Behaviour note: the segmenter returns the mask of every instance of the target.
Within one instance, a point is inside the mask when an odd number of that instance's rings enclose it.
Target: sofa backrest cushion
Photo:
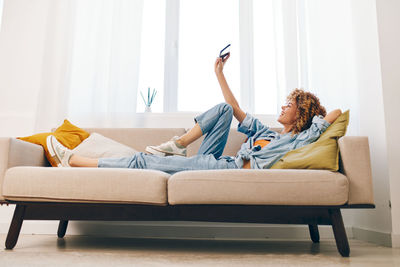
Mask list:
[[[90,133],[97,133],[128,146],[138,151],[144,152],[147,145],[158,145],[169,140],[174,136],[182,136],[187,131],[183,128],[86,128],[84,129]],[[226,147],[223,153],[225,155],[235,156],[241,145],[246,139],[245,134],[239,133],[235,128],[231,128]],[[188,147],[187,156],[192,156],[196,154],[204,137],[202,137],[193,143]],[[280,128],[273,128],[273,130],[280,131]]]
[[[86,128],[84,129],[90,133],[97,133],[114,140],[118,142],[128,146],[138,151],[144,152],[147,145],[158,145],[163,142],[170,140],[174,136],[179,136],[185,133],[185,128]]]

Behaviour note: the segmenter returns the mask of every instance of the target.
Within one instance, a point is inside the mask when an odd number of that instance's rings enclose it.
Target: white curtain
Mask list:
[[[40,69],[41,77],[36,78],[40,81],[36,104],[36,110],[34,126],[34,132],[39,132],[48,131],[53,128],[62,123],[63,119],[67,117],[68,109],[67,102],[69,95],[69,81],[68,72],[69,72],[73,33],[74,1],[62,0],[55,1],[50,0],[41,2],[39,6],[47,11],[47,21],[44,21],[45,29],[38,29],[32,34],[38,34],[43,31],[44,39],[44,43],[41,50],[35,51],[43,57],[42,62],[27,62],[27,64],[34,64],[33,67]],[[36,98],[31,100],[35,102]]]
[[[47,1],[48,13],[43,58],[41,84],[38,96],[35,127],[35,132],[46,131],[62,123],[63,119],[67,118],[73,123],[83,127],[129,127],[132,123],[136,109],[136,101],[139,76],[140,53],[143,0],[59,0],[55,1]]]
[[[73,43],[71,53],[71,61],[69,77],[69,95],[68,114],[71,119],[81,125],[103,127],[129,126],[135,112],[139,74],[143,0],[80,0],[75,2],[75,26],[73,32]]]
[[[328,112],[333,109],[339,108],[343,111],[350,109],[350,121],[348,129],[348,135],[357,135],[359,132],[359,83],[357,73],[360,68],[362,68],[363,61],[357,57],[357,52],[363,47],[358,47],[363,44],[357,42],[357,33],[360,29],[355,28],[354,23],[356,19],[364,10],[361,5],[361,9],[357,10],[352,9],[352,1],[344,0],[298,0],[297,2],[299,33],[299,71],[300,81],[299,86],[317,94]],[[369,6],[374,3],[371,1],[364,1],[364,5]],[[372,57],[374,57],[378,51],[370,51]],[[375,19],[371,15],[370,20]]]

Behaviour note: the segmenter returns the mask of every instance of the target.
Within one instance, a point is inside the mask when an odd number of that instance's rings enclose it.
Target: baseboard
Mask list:
[[[389,247],[391,247],[396,244],[392,244],[392,234],[388,232],[382,232],[374,230],[358,227],[352,227],[352,231],[354,239],[360,240],[372,243]],[[400,246],[400,237],[397,237],[398,245],[399,248]]]
[[[108,237],[152,238],[181,239],[207,239],[230,240],[259,240],[278,239],[299,240],[310,239],[308,225],[281,225],[222,223],[182,222],[94,222],[96,221],[81,222],[71,221],[67,230],[67,235],[86,235]],[[56,235],[58,224],[56,221],[24,221],[21,231],[22,234],[52,234]],[[332,239],[334,238],[331,226],[319,226],[320,239]],[[9,225],[9,223],[0,223],[0,233],[7,233]],[[352,227],[345,227],[349,239],[353,237]]]
[[[395,248],[400,248],[400,235],[396,234],[393,234],[391,235],[392,239],[392,247]]]

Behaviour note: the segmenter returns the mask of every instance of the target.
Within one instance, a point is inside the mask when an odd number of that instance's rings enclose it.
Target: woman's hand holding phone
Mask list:
[[[218,75],[223,73],[223,69],[224,65],[229,58],[230,56],[230,48],[231,44],[229,44],[226,46],[220,51],[219,56],[216,60],[215,65],[215,73]]]
[[[220,57],[217,58],[215,62],[214,69],[215,69],[215,73],[218,75],[223,73],[223,68],[225,64],[229,58],[230,57],[230,53],[223,59]]]

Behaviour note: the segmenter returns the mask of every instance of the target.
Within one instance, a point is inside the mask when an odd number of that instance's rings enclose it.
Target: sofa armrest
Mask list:
[[[2,137],[0,140],[0,201],[4,200],[2,193],[2,187],[5,173],[9,168],[17,166],[50,166],[45,156],[43,148],[39,145],[34,144],[17,139],[13,138],[6,137]]]
[[[340,153],[340,169],[339,171],[346,175],[349,180],[349,195],[348,204],[374,204],[372,176],[371,168],[369,144],[368,141],[368,137],[354,136],[346,136],[340,138],[338,141]]]

